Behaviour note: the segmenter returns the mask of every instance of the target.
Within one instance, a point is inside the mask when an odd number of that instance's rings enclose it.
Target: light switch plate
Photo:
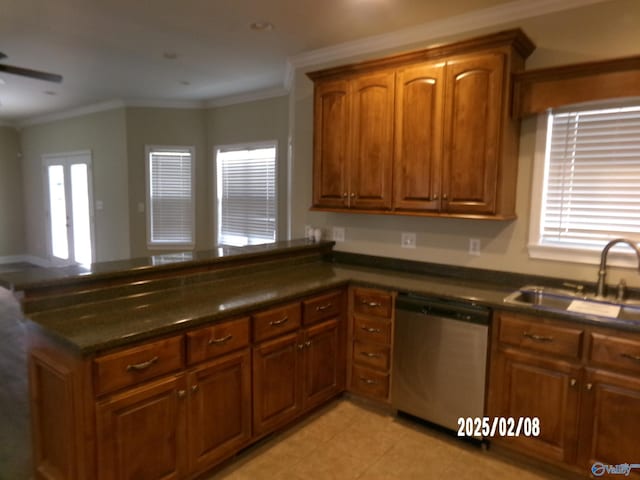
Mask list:
[[[333,227],[332,230],[332,237],[335,242],[344,242],[345,240],[345,228],[343,227]]]
[[[416,248],[416,234],[412,232],[403,232],[401,235],[401,247],[404,248]]]

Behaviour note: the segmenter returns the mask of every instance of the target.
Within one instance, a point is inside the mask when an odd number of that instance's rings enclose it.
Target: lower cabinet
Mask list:
[[[34,437],[34,473],[37,480],[175,480],[196,478],[264,435],[283,426],[310,409],[320,405],[345,389],[345,291],[337,289],[235,319],[104,353],[92,358],[81,358],[45,337],[34,332],[30,356],[31,401]]]
[[[187,443],[186,430],[187,400],[186,379],[184,375],[176,377],[165,378],[147,385],[120,393],[98,403],[96,408],[97,440],[97,478],[101,480],[178,479],[186,474],[186,463]]]
[[[202,472],[230,456],[249,442],[251,438],[251,371],[250,350],[246,349],[236,354],[229,355],[201,366],[188,375],[188,445],[189,471],[194,472]]]
[[[606,468],[637,462],[640,457],[640,442],[634,441],[640,429],[640,334],[633,333],[546,318],[534,317],[506,312],[496,312],[492,329],[491,367],[486,415],[493,417],[538,417],[540,430],[538,435],[492,438],[493,443],[585,475],[601,476]],[[628,478],[640,478],[640,469],[632,469]]]
[[[345,382],[345,342],[343,313],[344,295],[341,290],[318,298],[322,300],[312,314],[305,305],[301,319],[296,318],[289,306],[287,317],[291,323],[301,327],[253,346],[253,421],[254,435],[262,435],[272,431],[288,423],[302,413],[323,403],[344,390]],[[282,311],[283,306],[275,309],[260,313],[258,318],[270,318],[274,328],[282,328],[282,314],[275,315],[271,312]],[[315,302],[315,298],[305,301],[305,303]],[[259,324],[254,317],[254,327]],[[260,334],[264,336],[264,329],[260,329]],[[337,305],[337,309],[327,307]]]

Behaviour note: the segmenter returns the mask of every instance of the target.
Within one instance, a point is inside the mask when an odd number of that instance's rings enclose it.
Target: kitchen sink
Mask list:
[[[505,297],[503,302],[513,305],[526,306],[537,309],[553,311],[576,315],[584,315],[640,322],[640,300],[633,299],[618,300],[612,297],[598,297],[573,290],[540,286],[525,286]]]

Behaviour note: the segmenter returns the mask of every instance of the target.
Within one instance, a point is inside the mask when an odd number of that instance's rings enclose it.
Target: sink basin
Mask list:
[[[577,315],[583,315],[634,321],[640,322],[640,301],[633,299],[618,301],[613,298],[598,298],[571,290],[538,286],[525,286],[505,297],[504,302],[508,304],[517,305]]]

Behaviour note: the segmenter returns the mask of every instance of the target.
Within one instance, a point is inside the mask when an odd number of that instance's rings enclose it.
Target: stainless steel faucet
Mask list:
[[[640,248],[635,243],[630,240],[622,238],[618,238],[610,241],[602,250],[598,276],[596,297],[606,297],[606,265],[607,255],[609,251],[615,244],[622,243],[628,244],[636,253],[638,260],[638,269],[640,272]]]

